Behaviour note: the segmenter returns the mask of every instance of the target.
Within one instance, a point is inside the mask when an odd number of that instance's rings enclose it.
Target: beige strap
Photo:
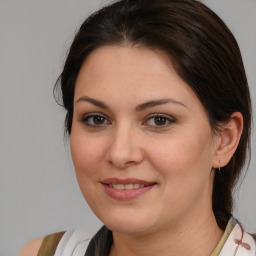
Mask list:
[[[38,256],[53,256],[55,253],[57,247],[61,239],[65,232],[61,232],[53,234],[44,237],[44,239],[37,255]]]

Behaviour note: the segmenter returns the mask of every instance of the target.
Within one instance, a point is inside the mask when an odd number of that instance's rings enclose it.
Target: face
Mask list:
[[[164,229],[184,220],[194,220],[208,214],[211,210],[211,201],[213,177],[213,163],[216,157],[216,144],[217,138],[212,131],[204,108],[192,90],[177,74],[168,58],[162,53],[145,48],[104,46],[91,53],[82,66],[75,87],[73,124],[70,139],[72,156],[79,185],[86,200],[96,215],[107,227],[116,232],[131,233],[146,233]]]

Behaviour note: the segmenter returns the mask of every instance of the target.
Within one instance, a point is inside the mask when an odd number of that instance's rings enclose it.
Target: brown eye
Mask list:
[[[103,116],[98,114],[99,115],[95,114],[91,114],[86,116],[82,119],[82,121],[83,123],[88,126],[93,127],[100,127],[110,124],[110,121],[109,123],[108,119]]]
[[[104,124],[105,120],[106,119],[101,116],[94,116],[93,119],[93,123],[97,125],[101,125]]]
[[[156,114],[149,117],[144,124],[145,124],[152,127],[157,128],[167,127],[172,124],[175,123],[176,120],[173,118],[172,117],[161,114]]]
[[[162,126],[166,124],[167,120],[165,117],[164,117],[158,116],[160,117],[156,117],[155,116],[154,121],[157,126]]]

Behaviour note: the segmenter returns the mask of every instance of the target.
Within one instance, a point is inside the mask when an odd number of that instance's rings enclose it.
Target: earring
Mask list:
[[[218,169],[219,175],[221,173],[220,166]]]

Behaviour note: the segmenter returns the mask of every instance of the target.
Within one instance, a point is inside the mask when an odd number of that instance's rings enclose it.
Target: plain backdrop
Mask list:
[[[110,1],[82,0],[43,0],[0,0],[0,171],[0,256],[6,256],[15,255],[22,245],[36,237],[41,237],[50,233],[80,226],[86,227],[89,237],[94,234],[101,224],[94,216],[80,193],[76,180],[69,151],[69,141],[63,137],[63,129],[64,111],[55,103],[52,93],[53,86],[63,64],[66,52],[72,40],[74,33],[86,16]],[[254,105],[255,113],[256,96],[256,0],[208,0],[203,2],[215,10],[227,24],[236,37],[241,48],[247,73]],[[256,186],[256,149],[255,128],[253,128],[251,164],[246,177],[236,194],[236,209],[234,214],[244,225],[248,230],[256,232]]]

